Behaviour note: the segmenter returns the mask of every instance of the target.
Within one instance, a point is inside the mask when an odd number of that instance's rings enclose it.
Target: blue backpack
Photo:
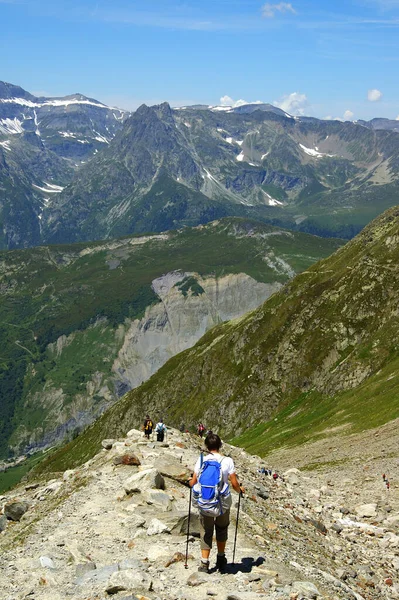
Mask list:
[[[231,505],[231,497],[228,483],[223,483],[223,476],[221,464],[222,461],[212,460],[203,461],[203,456],[201,453],[201,464],[198,476],[198,481],[193,487],[193,504],[198,507],[201,513],[206,516],[217,517],[224,513]]]

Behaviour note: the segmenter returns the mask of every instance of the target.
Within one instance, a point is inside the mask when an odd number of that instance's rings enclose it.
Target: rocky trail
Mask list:
[[[360,439],[341,436],[331,438],[341,461],[350,454],[344,476],[335,463],[328,468],[306,471],[302,468],[328,453],[329,441],[299,449],[277,452],[266,461],[225,443],[223,452],[234,459],[239,480],[247,487],[247,493],[241,503],[235,565],[232,561],[237,496],[235,492],[226,554],[229,562],[227,572],[222,574],[212,568],[209,574],[198,573],[200,550],[198,535],[198,516],[193,509],[190,525],[188,569],[184,567],[185,560],[189,488],[185,484],[202,447],[198,437],[170,429],[166,443],[148,442],[140,431],[132,430],[121,440],[105,440],[98,454],[80,468],[60,474],[58,479],[26,483],[0,497],[0,600],[103,600],[107,599],[192,600],[214,597],[218,600],[289,599],[369,600],[399,598],[399,496],[394,484],[388,492],[379,472],[385,467],[392,477],[397,464],[397,440],[392,427],[391,447],[378,448],[387,433],[382,427],[380,431],[368,432]],[[259,471],[270,468],[281,468],[277,481]],[[215,565],[216,553],[212,550],[211,567]],[[382,450],[390,456],[379,456]]]

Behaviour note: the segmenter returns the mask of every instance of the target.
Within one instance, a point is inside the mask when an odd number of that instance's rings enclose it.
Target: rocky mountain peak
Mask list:
[[[35,96],[34,96],[19,86],[6,82],[0,80],[0,99],[23,98],[30,100],[35,100]]]

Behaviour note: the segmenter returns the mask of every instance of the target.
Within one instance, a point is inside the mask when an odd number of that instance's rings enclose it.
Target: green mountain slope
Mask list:
[[[295,444],[322,434],[324,429],[344,426],[348,432],[373,427],[399,416],[398,384],[399,370],[399,266],[399,208],[392,208],[377,219],[342,249],[303,272],[256,310],[241,318],[221,325],[208,332],[193,348],[173,358],[148,381],[124,397],[73,443],[56,453],[42,468],[60,470],[87,458],[95,452],[102,438],[118,436],[137,424],[144,413],[161,414],[170,424],[192,426],[200,419],[212,428],[261,454],[282,444]]]
[[[210,326],[256,306],[296,273],[305,269],[321,257],[331,254],[342,242],[301,234],[296,234],[247,220],[227,219],[197,228],[98,243],[44,247],[0,253],[0,336],[3,344],[0,353],[0,455],[4,456],[9,446],[17,453],[50,445],[76,433],[76,429],[89,423],[122,394],[148,377],[171,356],[193,344]]]

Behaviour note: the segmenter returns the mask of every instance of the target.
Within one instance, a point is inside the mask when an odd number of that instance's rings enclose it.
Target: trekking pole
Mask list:
[[[187,525],[187,535],[186,548],[185,565],[184,565],[187,570],[188,567],[188,555],[189,535],[190,528],[191,508],[192,492],[192,488],[190,485],[189,504],[188,520]]]
[[[243,495],[241,490],[240,489],[238,504],[236,521],[235,536],[234,540],[233,555],[233,563],[234,565],[235,557],[236,544],[238,528],[239,516],[241,499],[242,495]]]

